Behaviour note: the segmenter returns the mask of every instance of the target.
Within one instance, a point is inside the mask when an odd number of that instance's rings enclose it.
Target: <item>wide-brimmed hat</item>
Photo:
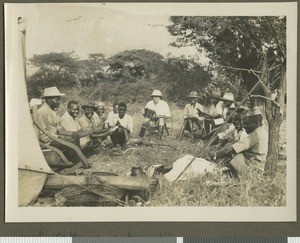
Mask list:
[[[151,97],[162,97],[162,94],[160,90],[154,90],[152,93]]]
[[[64,93],[60,93],[60,92],[56,86],[52,86],[54,87],[49,87],[44,89],[43,96],[40,98],[53,97],[60,97],[65,95]]]
[[[221,92],[214,90],[209,94],[209,95],[214,98],[219,99],[221,95]]]
[[[191,98],[199,98],[199,97],[196,91],[191,91],[189,95],[186,97]]]
[[[91,109],[96,110],[97,109],[94,102],[89,102],[86,104],[82,105],[82,109],[89,108],[93,108]]]
[[[224,97],[219,97],[218,99],[222,101],[227,101],[234,102],[234,95],[231,93],[226,93],[222,96]]]
[[[252,109],[246,110],[243,114],[248,117],[259,115],[263,115],[262,114],[259,108],[257,107],[253,107]]]

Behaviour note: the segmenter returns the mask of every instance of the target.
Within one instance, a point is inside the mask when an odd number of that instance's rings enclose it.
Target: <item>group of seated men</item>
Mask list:
[[[132,117],[126,113],[127,107],[124,102],[118,103],[114,103],[112,111],[105,116],[105,107],[103,102],[94,103],[90,102],[81,106],[83,112],[80,116],[80,105],[75,101],[68,101],[66,112],[59,118],[56,112],[60,105],[61,97],[66,95],[58,91],[57,87],[49,87],[44,90],[43,98],[46,102],[36,111],[36,124],[53,136],[52,137],[39,130],[39,139],[42,143],[46,143],[61,150],[69,160],[76,163],[79,159],[73,151],[53,139],[53,137],[57,137],[61,138],[79,146],[84,151],[105,144],[109,136],[114,148],[119,144],[122,148],[126,148],[126,144],[132,134],[133,126]],[[243,112],[236,112],[226,129],[219,133],[213,139],[212,143],[216,143],[221,142],[222,146],[215,146],[214,158],[219,160],[229,155],[230,159],[229,168],[237,174],[242,174],[246,172],[250,166],[263,171],[266,159],[267,147],[267,135],[262,127],[262,121],[263,117],[258,108],[254,108]],[[199,132],[201,138],[205,140],[210,138],[214,131],[213,129],[222,124],[227,117],[234,106],[234,98],[232,93],[225,93],[222,98],[212,94],[212,99],[211,106],[207,109],[197,102],[198,98],[197,92],[192,91],[189,96],[190,102],[185,106],[183,119],[190,119],[193,123],[186,123],[187,130],[192,130],[196,133]],[[170,109],[166,101],[162,100],[162,93],[158,90],[154,90],[151,96],[152,100],[147,103],[144,112],[144,118],[139,135],[143,137],[148,128],[155,124],[158,129],[158,135],[161,136],[167,119],[171,116]]]
[[[55,138],[59,138],[77,145],[83,152],[88,151],[99,146],[104,143],[104,145],[109,136],[114,147],[119,144],[122,148],[126,144],[132,131],[132,117],[127,114],[126,115],[127,105],[123,102],[114,105],[114,110],[110,112],[106,118],[104,113],[105,107],[103,102],[97,102],[95,105],[92,101],[82,105],[83,114],[80,115],[80,106],[78,102],[74,101],[68,101],[65,113],[60,117],[58,116],[57,111],[61,102],[61,97],[66,95],[58,91],[57,87],[50,87],[45,89],[42,98],[44,102],[35,114],[35,122],[39,129],[38,132],[39,139],[42,144],[47,144],[57,148],[63,152],[67,159],[75,163],[80,161],[80,157],[72,149],[56,140]]]
[[[229,170],[225,171],[234,176],[246,175],[252,169],[263,173],[265,165],[268,148],[268,135],[263,125],[263,117],[258,107],[250,109],[240,106],[239,110],[235,108],[234,98],[232,93],[225,93],[222,98],[211,94],[211,105],[207,111],[204,107],[197,102],[198,97],[196,92],[192,91],[188,97],[190,98],[190,103],[186,105],[185,110],[184,119],[190,119],[193,123],[185,123],[189,130],[194,129],[195,132],[200,131],[200,137],[204,140],[210,140],[211,147],[209,149],[211,158],[217,161],[227,161],[226,165]],[[222,125],[227,118],[227,123],[222,130],[217,131],[217,127]],[[235,110],[234,114],[230,113]],[[216,136],[213,136],[216,132]]]

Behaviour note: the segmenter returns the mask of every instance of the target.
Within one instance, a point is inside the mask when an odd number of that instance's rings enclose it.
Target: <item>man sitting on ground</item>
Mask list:
[[[105,104],[103,102],[99,101],[95,103],[96,109],[96,110],[93,115],[92,120],[93,118],[93,130],[100,130],[104,129],[105,125],[106,117],[104,113],[105,111]]]
[[[202,137],[204,130],[204,123],[205,117],[199,115],[199,113],[204,113],[204,109],[202,105],[200,105],[197,101],[199,97],[196,91],[192,91],[188,97],[189,99],[190,97],[190,103],[185,106],[183,119],[190,119],[192,123],[192,127],[190,127],[190,123],[189,122],[185,122],[185,129],[186,129],[191,132],[191,129],[193,129],[193,132],[196,137]]]
[[[126,114],[127,108],[127,107],[126,103],[122,102],[118,104],[118,116],[113,116],[109,117],[107,121],[110,127],[112,128],[117,127],[117,128],[110,136],[114,147],[119,144],[123,149],[126,149],[126,144],[130,138],[130,134],[132,134],[133,127],[133,123],[132,118],[130,115]]]
[[[94,113],[96,110],[95,104],[92,102],[87,103],[89,104],[82,105],[82,108],[84,113],[77,121],[83,131],[87,131],[91,133],[92,142],[92,146],[95,147],[99,146],[101,143],[101,141],[111,134],[114,131],[110,130],[104,130],[106,131],[96,129],[93,126],[93,119]]]
[[[268,147],[268,137],[267,133],[263,127],[262,121],[263,117],[259,109],[256,107],[251,110],[245,112],[244,124],[244,128],[248,135],[237,142],[229,145],[217,151],[216,156],[217,159],[224,158],[224,156],[228,156],[230,154],[234,154],[234,158],[230,160],[230,164],[229,166],[232,173],[241,176],[245,175],[252,170],[256,170],[262,172],[264,171]]]
[[[228,129],[223,132],[217,134],[217,135],[214,140],[213,138],[212,144],[216,143],[216,142],[223,146],[226,144],[231,143],[231,144],[239,141],[248,135],[243,127],[243,117],[242,113],[237,112],[233,115],[232,120],[232,124],[230,124]]]
[[[113,104],[113,110],[108,113],[107,118],[105,123],[105,127],[108,127],[108,125],[107,121],[110,120],[111,120],[118,117],[118,109],[119,103],[115,102]]]
[[[161,100],[162,96],[161,91],[157,90],[154,90],[151,96],[152,100],[147,103],[144,112],[143,117],[144,115],[144,120],[141,128],[139,136],[143,137],[148,127],[153,126],[157,121],[158,123],[158,131],[159,137],[160,139],[163,131],[163,127],[165,126],[167,117],[168,118],[172,116],[171,115],[170,110],[168,105],[165,101]]]

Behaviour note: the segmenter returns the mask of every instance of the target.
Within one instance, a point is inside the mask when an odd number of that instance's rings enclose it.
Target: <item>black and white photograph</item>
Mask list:
[[[60,3],[36,4],[5,4],[6,144],[6,222],[125,221],[296,221],[296,97],[297,3]]]

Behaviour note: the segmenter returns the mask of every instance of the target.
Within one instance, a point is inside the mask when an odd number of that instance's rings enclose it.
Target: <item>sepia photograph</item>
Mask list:
[[[37,4],[5,4],[6,144],[6,222],[120,221],[296,221],[296,103],[297,3],[175,3],[171,4],[157,3],[43,3]]]

